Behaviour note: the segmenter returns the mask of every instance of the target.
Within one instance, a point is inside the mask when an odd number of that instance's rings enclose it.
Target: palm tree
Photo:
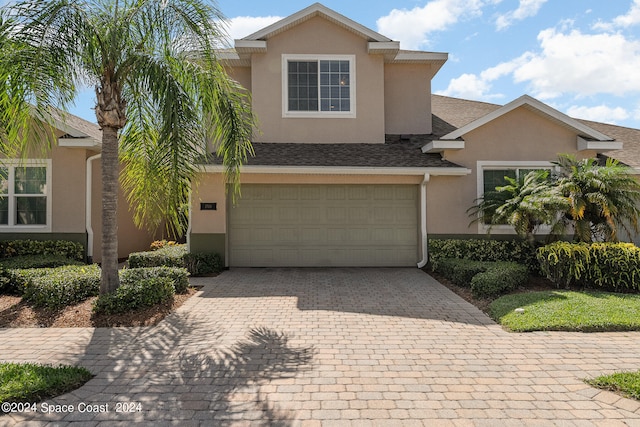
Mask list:
[[[535,239],[535,232],[540,225],[545,224],[551,225],[555,222],[556,212],[566,206],[566,200],[550,185],[549,170],[534,170],[518,178],[504,177],[507,185],[498,187],[493,191],[489,191],[477,200],[477,204],[471,207],[468,212],[474,219],[472,223],[481,220],[490,225],[505,224],[512,225],[519,236],[525,238],[532,244]]]
[[[584,242],[590,242],[596,240],[617,241],[620,228],[631,236],[631,231],[638,232],[638,223],[640,195],[640,184],[637,179],[630,174],[630,169],[620,164],[615,160],[608,157],[604,166],[598,164],[598,160],[593,158],[580,160],[571,155],[564,154],[559,156],[558,161],[554,163],[559,167],[559,172],[556,182],[559,191],[568,201],[567,209],[563,211],[559,221],[563,226],[572,225],[575,239]]]
[[[33,122],[25,117],[34,114],[43,121],[50,119],[53,106],[65,111],[81,87],[89,85],[95,88],[97,122],[102,129],[102,268],[101,293],[113,292],[119,285],[117,270],[117,232],[116,215],[121,160],[124,168],[122,182],[128,197],[135,207],[135,218],[139,225],[145,221],[157,226],[164,218],[174,229],[180,227],[179,207],[184,203],[190,181],[198,171],[197,160],[207,152],[207,145],[212,143],[223,160],[228,180],[237,188],[239,168],[251,151],[250,139],[253,123],[248,97],[235,82],[228,77],[215,55],[215,43],[223,36],[219,27],[222,17],[213,3],[203,0],[63,0],[31,1],[21,1],[5,10],[8,20],[0,29],[7,44],[0,60],[0,82],[3,86],[0,96],[1,123],[7,130],[3,138],[3,147],[23,151]]]

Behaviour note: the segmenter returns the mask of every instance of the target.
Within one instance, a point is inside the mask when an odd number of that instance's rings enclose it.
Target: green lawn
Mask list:
[[[515,332],[541,331],[617,331],[640,330],[640,294],[623,294],[600,292],[546,291],[540,292],[519,293],[507,295],[493,301],[490,306],[490,315],[503,326]],[[524,313],[515,312],[515,308],[524,308]]]
[[[636,372],[614,373],[616,374],[601,376],[589,381],[586,382],[595,387],[621,393],[626,396],[640,400],[640,371]]]
[[[44,365],[25,363],[18,364],[14,363],[0,363],[0,402],[36,402],[62,394],[75,389],[87,382],[93,376],[86,368],[67,366],[60,366],[56,367]]]

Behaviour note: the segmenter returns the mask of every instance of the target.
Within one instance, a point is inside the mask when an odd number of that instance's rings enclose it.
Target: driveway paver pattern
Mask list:
[[[96,377],[77,390],[46,402],[37,413],[16,413],[0,416],[0,425],[37,425],[128,426],[135,422],[157,425],[279,426],[513,426],[530,425],[589,426],[640,426],[640,402],[589,387],[582,379],[610,372],[640,369],[640,333],[507,333],[480,311],[418,269],[273,269],[233,269],[213,278],[191,278],[193,284],[205,286],[182,307],[155,327],[136,328],[0,329],[0,360],[79,364],[91,370]],[[42,408],[53,410],[64,404],[74,405],[74,411],[43,413]],[[86,412],[86,405],[104,405],[94,412]]]

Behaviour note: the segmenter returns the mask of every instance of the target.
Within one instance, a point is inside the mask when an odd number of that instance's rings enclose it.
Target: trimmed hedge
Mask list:
[[[31,240],[12,240],[10,241],[0,241],[0,258],[5,258],[28,255],[56,255],[80,261],[84,261],[85,255],[84,247],[81,243],[59,240],[47,240],[43,241]]]
[[[474,297],[479,298],[485,298],[494,297],[516,289],[521,286],[525,285],[528,279],[528,271],[526,267],[513,262],[502,262],[476,261],[465,259],[444,258],[438,261],[435,265],[434,270],[444,276],[455,284],[462,287],[470,287]]]
[[[580,283],[586,287],[600,288],[610,290],[640,291],[640,248],[631,243],[580,243],[556,242],[538,249],[537,256],[544,274],[559,287],[568,287]]]
[[[536,247],[530,245],[527,241],[521,240],[502,240],[480,239],[429,239],[429,255],[432,265],[436,264],[440,259],[447,258],[455,258],[472,260],[477,261],[484,261],[497,262],[501,261],[514,262],[527,267],[529,273],[536,275],[542,275],[536,256]]]
[[[220,272],[223,268],[220,255],[216,253],[188,253],[185,244],[179,245],[166,245],[157,250],[133,253],[129,255],[128,263],[130,268],[155,267],[161,266],[186,268],[192,276],[196,276]]]
[[[526,267],[512,262],[499,262],[489,267],[485,272],[481,272],[475,275],[471,281],[471,289],[472,293],[475,298],[489,298],[498,296],[515,290],[519,287],[525,285],[528,279],[528,271]]]
[[[46,307],[52,309],[57,309],[79,303],[92,296],[99,295],[101,269],[96,265],[88,265],[86,266],[69,266],[54,268],[19,270],[11,270],[14,280],[18,281],[18,286],[22,286],[24,290],[23,298],[37,307]]]
[[[40,254],[38,255],[26,255],[0,259],[0,266],[6,269],[20,269],[43,268],[53,268],[68,265],[86,265],[85,263],[74,259],[71,259],[61,255],[45,254]]]
[[[152,277],[128,282],[123,281],[116,291],[112,293],[104,295],[100,295],[94,304],[93,309],[95,313],[115,314],[152,306],[161,303],[169,301],[173,298],[175,291],[173,280],[169,277]]]
[[[439,260],[437,263],[434,263],[434,271],[438,272],[457,285],[463,287],[469,287],[474,276],[479,273],[484,272],[488,269],[491,264],[490,262],[476,261],[466,259],[447,258]]]
[[[189,285],[188,278],[189,274],[187,270],[183,268],[171,267],[163,267],[137,268],[128,268],[120,271],[121,286],[125,284],[130,285],[138,281],[161,277],[165,277],[171,279],[176,293],[181,294],[186,293]]]

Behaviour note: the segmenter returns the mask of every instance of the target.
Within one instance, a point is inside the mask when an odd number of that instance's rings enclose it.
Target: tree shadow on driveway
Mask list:
[[[296,412],[279,408],[276,404],[269,401],[267,394],[261,392],[261,387],[273,380],[292,377],[312,367],[314,352],[313,347],[294,347],[289,342],[289,336],[282,332],[260,327],[251,328],[244,337],[231,336],[221,327],[210,322],[199,322],[174,314],[154,327],[136,328],[97,328],[77,363],[97,375],[81,388],[48,401],[57,405],[87,403],[98,405],[109,404],[109,410],[95,413],[78,412],[50,414],[32,413],[15,418],[17,422],[30,420],[41,421],[83,423],[99,421],[114,421],[126,423],[152,423],[160,420],[179,422],[195,421],[224,426],[242,421],[255,425],[270,425],[289,426],[296,417]]]

